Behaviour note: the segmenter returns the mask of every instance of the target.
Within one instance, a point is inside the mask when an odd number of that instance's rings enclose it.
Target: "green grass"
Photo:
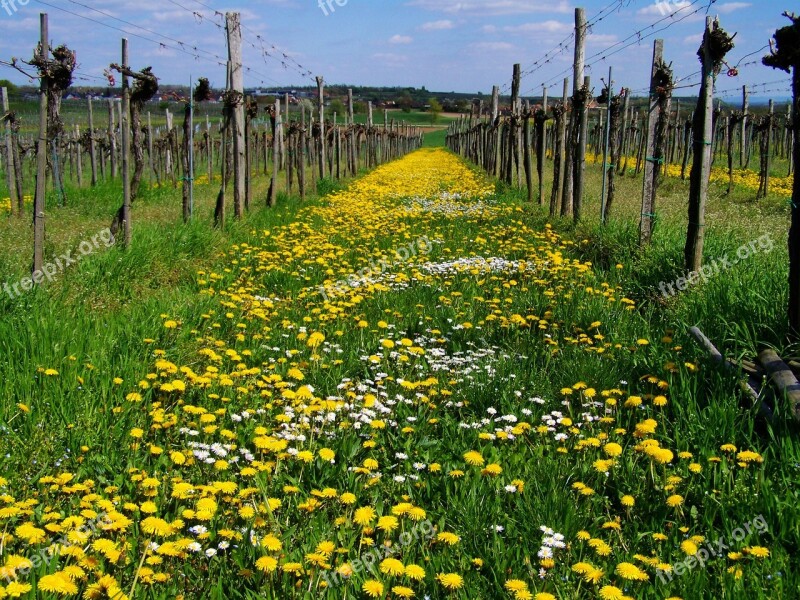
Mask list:
[[[787,204],[780,196],[756,202],[751,192],[740,188],[730,197],[715,183],[708,209],[707,258],[719,257],[762,235],[771,234],[776,247],[666,301],[658,286],[681,275],[687,182],[666,178],[660,190],[653,244],[637,249],[641,180],[630,175],[620,179],[617,203],[608,226],[599,227],[599,170],[589,164],[584,222],[555,219],[553,237],[543,235],[549,220],[543,208],[526,204],[523,191],[498,184],[494,209],[461,217],[400,211],[407,199],[389,198],[361,207],[382,179],[340,205],[316,196],[304,203],[283,193],[274,211],[263,208],[266,178],[254,178],[254,202],[244,219],[216,231],[210,224],[215,187],[198,187],[196,220],[181,224],[179,192],[168,187],[146,191],[134,207],[134,246],[128,251],[112,248],[89,255],[51,284],[14,300],[0,295],[0,406],[2,475],[16,500],[41,494],[30,518],[40,524],[48,503],[66,516],[80,501],[80,492],[48,491],[38,478],[65,471],[96,482],[95,492],[113,484],[122,498],[141,504],[149,498],[132,468],[161,482],[154,495],[159,517],[175,520],[196,503],[171,497],[176,474],[194,483],[230,480],[235,474],[195,464],[178,470],[168,458],[171,451],[189,452],[180,426],[199,430],[209,424],[186,408],[224,409],[216,423],[237,433],[236,445],[252,449],[259,424],[279,432],[276,418],[293,406],[269,375],[297,367],[319,397],[352,395],[353,410],[364,405],[364,389],[410,400],[374,417],[400,424],[348,430],[297,447],[336,449],[336,465],[267,455],[268,470],[240,483],[255,490],[248,504],[260,509],[271,496],[284,504],[273,512],[263,508],[259,536],[272,531],[285,542],[280,562],[301,561],[326,539],[360,557],[370,536],[380,544],[389,534],[360,535],[358,528],[333,522],[353,512],[327,499],[313,512],[299,507],[326,487],[356,493],[358,506],[373,506],[381,516],[407,496],[439,530],[459,534],[458,545],[421,543],[401,546],[403,561],[424,565],[428,580],[411,587],[434,598],[509,598],[502,585],[513,577],[562,598],[596,598],[598,593],[569,569],[579,559],[605,567],[604,585],[616,582],[635,598],[789,598],[800,586],[793,564],[800,542],[797,482],[800,447],[786,407],[778,403],[776,423],[767,426],[738,395],[735,378],[712,365],[685,333],[696,323],[731,357],[751,356],[765,341],[792,355],[785,342]],[[245,543],[210,560],[190,553],[151,567],[172,577],[166,584],[139,583],[134,598],[360,598],[364,574],[327,593],[318,589],[319,571],[311,571],[297,588],[294,576],[247,573],[266,551]],[[762,515],[768,530],[741,543],[766,545],[773,555],[766,562],[747,558],[741,580],[726,574],[727,558],[662,585],[650,568],[650,584],[620,583],[613,566],[637,552],[676,562],[683,533],[732,540],[736,529]],[[536,433],[544,415],[556,410],[580,424],[590,398],[577,389],[564,405],[562,389],[581,383],[598,391],[621,388],[620,399],[643,396],[642,408],[613,410],[614,425],[583,422],[582,439],[606,435],[626,448],[608,477],[592,468],[600,449],[575,449],[579,436],[557,441],[552,432]],[[120,198],[114,183],[70,192],[69,206],[49,209],[47,257],[64,251],[105,227]],[[341,279],[382,257],[393,263],[391,271],[414,275],[415,284],[387,291],[369,289],[325,307],[314,294],[317,284]],[[421,264],[478,255],[529,260],[534,271],[426,276]],[[30,255],[28,223],[10,219],[0,222],[0,282],[24,276]],[[664,468],[633,449],[635,426],[649,416],[659,421],[657,440],[672,452],[691,451],[703,471],[694,475],[683,458]],[[135,522],[128,535],[113,538],[131,544],[118,567],[102,558],[102,569],[117,574],[127,593],[148,540],[141,528],[143,512],[129,511]],[[140,387],[190,377],[154,363],[160,357],[200,374],[209,366],[232,375],[234,384],[189,385],[184,395]],[[565,534],[571,548],[557,553],[556,577],[537,577],[542,525]],[[479,439],[478,432],[497,434],[503,423],[482,423],[491,410],[531,423],[533,429],[511,441]],[[435,351],[450,355],[491,349],[471,373],[432,370]],[[719,449],[723,442],[760,452],[765,463],[742,470]],[[392,253],[424,235],[436,241],[430,253],[402,263]],[[240,507],[215,494],[224,508],[208,523],[213,544]],[[464,463],[463,454],[472,449],[503,468],[495,479]],[[583,529],[613,545],[611,558],[599,557],[575,537]],[[678,511],[664,505],[666,474],[685,477],[675,490],[687,499]],[[434,581],[435,573],[461,573],[466,588],[450,594]],[[380,481],[350,469],[369,458],[379,461]],[[399,349],[405,336],[426,349],[427,359]],[[324,179],[315,189],[320,196],[342,191],[344,184]],[[591,263],[591,268],[557,268],[557,257]],[[267,411],[237,424],[228,416],[246,409]],[[303,330],[324,332],[325,343],[311,348]],[[515,477],[526,481],[523,494],[503,490]],[[625,511],[618,500],[624,493],[636,497],[636,509]],[[444,131],[426,134],[426,146],[442,145]],[[176,427],[160,427],[161,410],[176,417]],[[580,481],[598,492],[584,497],[571,486]],[[131,447],[133,427],[144,429],[143,444]],[[652,398],[663,392],[670,400],[665,408],[653,407]],[[386,337],[397,341],[396,356],[380,347]],[[664,547],[651,541],[655,531],[670,537]],[[619,516],[622,532],[601,528]],[[124,400],[135,389],[145,397],[141,403]],[[218,431],[190,439],[222,441]],[[408,181],[425,180],[425,170],[414,170]],[[466,471],[463,480],[446,475],[452,468]],[[9,532],[21,523],[22,517],[3,522]],[[37,569],[33,582],[57,567]],[[440,476],[429,472],[432,463],[443,466]],[[636,310],[625,309],[624,297],[636,302]],[[613,302],[597,290],[612,290]],[[212,349],[220,359],[197,352]]]

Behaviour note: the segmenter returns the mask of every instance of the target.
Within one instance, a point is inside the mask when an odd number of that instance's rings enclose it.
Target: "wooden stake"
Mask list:
[[[37,157],[37,167],[36,188],[33,211],[34,235],[34,248],[32,273],[41,272],[44,263],[45,219],[45,206],[48,130],[47,132],[48,93],[49,84],[46,77],[42,77],[40,88],[40,105],[39,134],[36,153]],[[40,13],[40,44],[39,51],[41,60],[46,61],[49,55],[48,30],[48,17],[47,13]]]
[[[657,70],[663,62],[663,49],[664,43],[662,39],[655,39],[652,62],[647,133],[646,154],[644,166],[644,176],[642,198],[642,208],[640,220],[640,230],[639,241],[640,245],[649,244],[652,233],[652,224],[655,217],[655,203],[658,173],[663,160],[659,143],[657,130],[659,121],[662,117],[659,92],[657,88]]]
[[[130,90],[128,77],[122,73],[122,117],[120,122],[122,145],[122,161],[123,197],[123,215],[124,247],[129,248],[132,241],[131,212],[131,186],[129,176],[130,132]],[[128,39],[122,38],[122,61],[121,65],[123,69],[129,69],[128,50]]]
[[[709,16],[706,20],[703,48],[702,84],[697,107],[695,111],[693,127],[693,139],[694,155],[690,183],[687,240],[685,248],[685,267],[688,272],[699,271],[702,263],[705,229],[705,208],[708,192],[711,163],[713,124],[713,100],[714,66],[710,48],[711,38],[715,23],[714,18]]]
[[[14,160],[13,141],[13,135],[10,120],[5,120],[5,155],[6,177],[10,200],[10,207],[12,215],[18,210],[18,201],[16,185],[16,177]],[[2,107],[4,115],[9,113],[9,104],[8,91],[6,87],[1,87],[0,92],[2,95]]]
[[[317,76],[316,79],[318,90],[318,109],[320,129],[319,167],[319,174],[320,178],[326,178],[326,136],[324,114],[324,80],[322,76]]]
[[[242,56],[242,36],[240,18],[240,13],[228,12],[226,16],[226,26],[231,74],[231,90],[235,92],[240,99],[233,111],[233,165],[234,187],[234,213],[237,220],[243,216],[243,209],[246,192],[245,187],[246,165],[244,129],[245,112],[242,100],[244,96],[244,86]]]
[[[93,117],[92,97],[89,94],[88,101],[88,116],[89,138],[90,142],[89,147],[91,174],[91,183],[92,187],[97,186],[97,166],[95,136]]]

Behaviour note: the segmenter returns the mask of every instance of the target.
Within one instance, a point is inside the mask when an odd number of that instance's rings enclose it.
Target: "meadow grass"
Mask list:
[[[668,177],[661,188],[653,245],[641,251],[636,245],[641,180],[625,176],[609,225],[599,227],[599,172],[590,165],[584,221],[549,220],[543,208],[526,204],[521,191],[488,181],[445,151],[425,149],[345,185],[326,180],[306,203],[282,195],[277,209],[264,210],[259,199],[243,220],[216,231],[209,224],[215,188],[199,188],[196,221],[181,225],[179,195],[168,188],[148,190],[134,210],[134,246],[126,251],[112,247],[86,257],[45,288],[0,303],[0,343],[7,360],[0,362],[2,482],[2,559],[22,597],[52,598],[87,593],[100,598],[359,598],[363,597],[516,598],[548,593],[558,598],[790,598],[800,585],[791,563],[800,541],[796,484],[800,451],[786,408],[778,402],[776,422],[767,426],[737,393],[735,377],[711,364],[685,333],[696,323],[732,357],[750,356],[764,340],[785,349],[786,209],[783,197],[756,202],[745,188],[726,198],[712,185],[706,257],[719,256],[769,232],[776,246],[673,298],[663,299],[657,284],[680,277],[686,183]],[[79,195],[75,204],[51,211],[49,255],[65,250],[106,225],[119,200],[111,184]],[[24,275],[28,226],[8,220],[0,228],[3,279]],[[736,554],[717,557],[669,581],[665,571],[719,538]],[[19,563],[69,532],[76,550],[28,570]],[[101,512],[110,520],[84,538],[79,526]],[[381,550],[374,573],[356,568],[375,547]],[[402,565],[384,562],[389,545]],[[256,198],[262,198],[265,182],[256,178]]]

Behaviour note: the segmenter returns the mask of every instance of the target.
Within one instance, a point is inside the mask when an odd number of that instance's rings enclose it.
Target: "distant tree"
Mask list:
[[[412,111],[411,110],[413,105],[413,100],[409,92],[405,92],[398,101],[398,104],[404,112],[408,113]]]
[[[9,94],[13,94],[17,92],[18,89],[16,85],[6,79],[0,79],[0,87],[5,87],[9,93]]]
[[[431,98],[429,101],[429,111],[430,115],[431,123],[437,123],[443,110],[442,104],[435,98]]]
[[[298,107],[304,107],[307,115],[312,114],[315,109],[314,103],[308,98],[303,98],[298,101]]]
[[[331,101],[329,109],[330,112],[333,113],[335,112],[340,118],[346,114],[346,109],[344,103],[339,99],[335,99]]]
[[[367,103],[362,101],[356,101],[358,102],[354,102],[354,113],[357,114],[366,114],[367,112]]]
[[[460,113],[464,113],[467,112],[469,104],[466,100],[462,99],[456,101],[456,111]]]

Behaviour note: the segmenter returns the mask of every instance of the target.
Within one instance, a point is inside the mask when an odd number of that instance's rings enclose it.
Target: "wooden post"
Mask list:
[[[492,169],[490,174],[497,176],[500,162],[500,138],[499,133],[500,131],[498,117],[499,119],[499,87],[495,85],[492,92],[492,120],[491,124],[494,135],[492,163]]]
[[[154,161],[153,132],[150,112],[148,110],[147,117],[148,149],[149,173],[149,180],[152,187],[153,177],[155,176],[157,182],[160,182],[160,175],[158,170],[156,169]]]
[[[543,117],[537,127],[537,168],[539,188],[539,206],[544,205],[544,196],[545,192],[544,183],[544,167],[546,156],[547,122],[548,96],[547,87],[543,87],[543,98],[542,105]]]
[[[173,162],[172,147],[172,139],[174,135],[173,117],[172,112],[167,108],[165,112],[166,126],[165,162],[165,178],[168,177],[172,179],[174,186],[176,182]]]
[[[347,161],[351,175],[355,177],[357,173],[356,154],[356,143],[355,138],[356,136],[354,124],[354,117],[353,96],[352,89],[348,89],[347,120],[346,125],[350,131],[347,148]]]
[[[564,111],[558,132],[558,138],[556,144],[557,158],[555,162],[558,167],[558,176],[554,182],[555,196],[555,207],[551,206],[551,216],[555,216],[555,212],[553,208],[560,210],[563,217],[565,214],[565,205],[569,203],[564,199],[567,194],[565,189],[567,178],[567,135],[568,129],[567,124],[568,112],[567,108],[568,104],[569,78],[565,78],[563,83],[562,106]]]
[[[280,166],[280,139],[281,117],[280,113],[281,107],[280,99],[276,99],[274,104],[275,116],[275,125],[273,133],[273,165],[271,182],[267,201],[268,207],[273,207],[276,205],[277,191],[277,183],[278,173]]]
[[[286,170],[287,161],[286,134],[285,129],[283,126],[283,119],[282,115],[280,121],[281,125],[279,128],[279,140],[281,161],[280,163],[282,169]],[[285,111],[287,127],[289,123],[289,93],[287,92],[284,97],[285,105]]]
[[[226,26],[231,74],[231,91],[235,92],[239,100],[233,110],[233,165],[234,187],[234,214],[237,219],[242,218],[245,195],[246,159],[245,153],[244,122],[245,117],[243,100],[244,94],[244,86],[242,56],[242,36],[240,20],[240,13],[228,12],[226,16]]]
[[[627,167],[629,150],[629,121],[630,99],[630,94],[626,94],[623,106],[623,118],[621,132],[621,138],[619,155],[620,157],[619,164],[617,167],[617,173],[623,175]]]
[[[122,76],[122,118],[120,122],[122,147],[122,154],[121,158],[122,166],[123,192],[123,215],[124,247],[129,249],[132,239],[131,216],[131,184],[129,176],[130,132],[130,93],[129,80],[123,71]],[[122,61],[121,65],[124,70],[129,68],[128,51],[128,39],[122,38]]]
[[[206,114],[206,130],[207,174],[209,185],[213,185],[213,149],[214,145],[213,143],[211,125],[209,116]]]
[[[80,130],[80,125],[75,124],[75,162],[77,183],[78,187],[82,187],[83,176],[81,143],[80,142],[81,135]]]
[[[663,62],[663,39],[655,39],[654,46],[651,73],[647,133],[646,154],[644,166],[644,176],[642,198],[642,209],[640,219],[640,229],[639,242],[641,246],[649,243],[652,235],[652,224],[655,216],[654,209],[658,174],[661,166],[661,160],[657,129],[661,113],[661,105],[658,89],[657,72]]]
[[[584,191],[584,181],[586,157],[586,152],[588,132],[588,103],[590,100],[591,82],[589,76],[585,76],[582,95],[580,118],[579,140],[573,168],[574,185],[573,186],[573,214],[575,223],[580,220],[582,211],[582,203]]]
[[[694,114],[693,139],[694,154],[690,182],[687,239],[685,249],[685,269],[690,272],[699,271],[702,261],[705,232],[705,208],[707,197],[711,164],[713,124],[713,100],[714,66],[710,48],[710,38],[715,27],[714,18],[709,16],[706,20],[703,48],[702,84],[697,107]]]
[[[111,178],[115,179],[118,175],[117,149],[116,132],[116,119],[113,100],[109,99],[108,102],[108,135],[110,151],[110,160]]]
[[[326,136],[324,114],[324,80],[322,76],[317,76],[316,80],[318,91],[318,109],[320,132],[319,165],[319,174],[320,178],[326,178]]]
[[[774,100],[770,99],[768,113],[766,129],[765,133],[766,137],[766,152],[765,161],[764,184],[763,197],[767,197],[769,192],[770,178],[770,171],[772,163],[772,144],[774,115]]]
[[[612,114],[613,92],[613,68],[609,66],[608,84],[608,95],[607,110],[606,127],[604,140],[603,161],[602,186],[601,195],[601,211],[600,216],[601,224],[605,224],[606,214],[606,204],[607,182],[609,174],[609,169],[608,159],[611,141],[611,128]],[[614,169],[615,165],[611,164],[610,168]]]
[[[742,88],[743,97],[742,104],[742,115],[743,115],[741,127],[740,150],[740,167],[744,168],[746,163],[746,158],[747,150],[746,152],[747,136],[747,127],[749,104],[748,90],[746,84]]]
[[[794,175],[791,208],[791,224],[789,234],[789,255],[790,259],[789,292],[789,304],[788,311],[791,334],[796,341],[800,336],[800,135],[798,135],[798,126],[800,126],[800,65],[796,62],[792,68],[793,92],[793,115],[794,131],[791,161],[793,165]]]
[[[89,146],[91,177],[91,183],[92,187],[97,186],[97,168],[96,151],[93,115],[92,97],[89,94],[88,101],[88,116],[89,138],[90,143]]]
[[[509,185],[513,184],[514,158],[519,164],[519,158],[517,140],[518,130],[518,106],[521,78],[521,65],[518,63],[513,65],[512,85],[511,108],[511,115],[507,138],[507,150],[506,167],[504,181]]]
[[[298,182],[300,192],[301,200],[305,200],[306,191],[305,190],[305,183],[307,159],[306,144],[306,123],[305,104],[301,103],[301,119],[300,138],[299,142],[300,146],[299,159]]]
[[[10,207],[12,215],[18,210],[18,203],[13,143],[13,134],[10,121],[6,119],[5,124],[5,156],[6,176],[10,200]],[[2,107],[4,115],[9,113],[9,104],[8,91],[6,87],[2,87],[0,91],[2,94]]]
[[[580,131],[581,117],[573,107],[573,111],[568,110],[566,115],[569,119],[568,138],[565,155],[565,174],[564,189],[562,198],[561,215],[566,216],[573,214],[574,191],[575,177],[574,169],[577,162],[575,155],[578,151],[578,146],[580,142]],[[584,79],[585,61],[586,27],[586,19],[585,8],[575,8],[575,25],[574,30],[575,40],[573,66],[573,102],[577,98]]]
[[[524,166],[527,191],[527,196],[528,202],[533,202],[532,168],[531,145],[531,128],[530,123],[531,119],[530,104],[526,99],[526,105],[524,113],[524,127],[523,142],[524,146],[523,150]]]
[[[33,212],[34,234],[34,248],[32,272],[41,271],[44,263],[45,217],[45,204],[46,182],[48,125],[47,121],[48,105],[48,90],[49,86],[47,78],[42,77],[40,88],[40,105],[39,134],[36,152],[37,158],[37,173]],[[46,61],[49,55],[48,30],[48,17],[47,13],[40,13],[40,60]]]

